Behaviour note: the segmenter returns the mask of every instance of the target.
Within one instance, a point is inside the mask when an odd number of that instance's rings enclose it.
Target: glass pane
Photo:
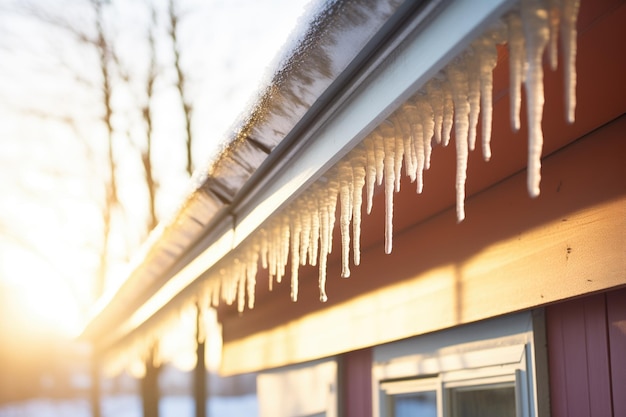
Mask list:
[[[515,390],[513,386],[498,386],[496,387],[482,387],[458,389],[451,390],[451,408],[453,417],[515,417],[516,412],[515,399]]]
[[[391,397],[392,415],[396,417],[437,417],[436,392],[434,391],[426,391],[424,392],[418,392],[394,395]]]

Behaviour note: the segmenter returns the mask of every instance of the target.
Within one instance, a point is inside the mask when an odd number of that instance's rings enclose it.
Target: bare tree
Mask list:
[[[158,191],[158,183],[155,177],[153,165],[153,134],[154,130],[152,109],[154,98],[155,89],[155,84],[158,74],[158,68],[156,46],[156,33],[158,28],[157,13],[153,4],[150,4],[150,21],[147,32],[149,55],[149,60],[145,82],[145,100],[141,106],[141,113],[145,126],[146,143],[144,148],[140,150],[140,156],[145,174],[146,185],[148,192],[148,212],[147,227],[148,231],[152,230],[157,225],[158,221],[156,210],[156,195]]]
[[[174,58],[174,66],[176,73],[176,80],[175,85],[180,98],[185,124],[186,164],[186,171],[190,177],[194,169],[192,158],[192,114],[193,109],[189,95],[186,89],[187,79],[181,65],[180,21],[181,19],[181,12],[177,9],[175,0],[169,0],[168,4],[169,32],[173,50]]]
[[[113,110],[111,101],[112,93],[112,82],[110,68],[115,61],[112,57],[112,49],[104,30],[103,0],[91,0],[95,15],[96,38],[93,44],[98,54],[101,77],[101,90],[104,109],[103,121],[106,127],[108,156],[109,176],[105,181],[105,200],[102,208],[103,224],[102,246],[100,256],[100,263],[97,281],[95,288],[96,296],[100,296],[104,290],[106,279],[109,256],[109,243],[111,231],[111,223],[112,213],[115,208],[120,206],[119,201],[113,140],[114,130],[112,122]]]
[[[88,0],[93,14],[93,28],[81,27],[58,14],[52,13],[47,10],[29,3],[23,5],[25,11],[39,21],[52,27],[65,31],[74,42],[81,47],[94,52],[97,57],[98,73],[97,81],[93,82],[84,78],[80,72],[68,67],[67,63],[61,62],[61,66],[67,71],[73,72],[73,77],[80,85],[95,88],[100,96],[102,108],[101,120],[105,128],[107,147],[107,162],[108,172],[104,181],[104,197],[101,209],[103,230],[100,248],[100,260],[94,287],[94,298],[100,297],[105,287],[109,260],[109,255],[112,215],[114,209],[121,209],[118,191],[118,184],[114,146],[114,132],[113,120],[114,111],[112,101],[114,78],[113,73],[118,62],[105,29],[105,15],[104,10],[109,0]],[[75,122],[70,116],[66,116],[68,121]]]
[[[130,209],[123,204],[126,179],[121,184],[119,180],[120,169],[128,159],[118,146],[132,146],[137,153],[131,153],[136,168],[140,165],[144,177],[132,181],[145,180],[147,198],[146,225],[148,232],[159,223],[156,203],[160,188],[154,161],[155,120],[154,111],[156,98],[155,89],[161,75],[158,58],[159,42],[166,41],[173,51],[173,60],[168,64],[175,75],[174,82],[167,87],[174,90],[180,99],[184,124],[182,137],[185,151],[185,171],[190,177],[194,169],[192,155],[193,138],[192,125],[193,108],[188,86],[188,80],[181,61],[183,48],[180,37],[181,14],[174,0],[169,0],[164,14],[158,15],[154,3],[148,2],[151,17],[146,31],[148,64],[142,77],[133,78],[125,70],[125,63],[116,47],[108,21],[113,6],[110,0],[84,0],[91,13],[89,25],[81,26],[51,8],[54,14],[26,3],[27,11],[39,21],[65,32],[72,41],[93,58],[88,73],[80,72],[69,63],[58,60],[59,68],[73,75],[72,79],[83,90],[87,89],[97,96],[97,103],[100,110],[99,121],[106,144],[104,155],[98,154],[106,168],[102,178],[101,204],[102,230],[101,241],[98,249],[99,265],[94,284],[94,298],[99,297],[104,290],[112,256],[112,234],[117,226],[118,215]],[[32,114],[41,119],[54,119],[71,127],[87,146],[91,146],[90,138],[80,132],[76,126],[78,122],[73,115],[60,115],[34,109]],[[198,365],[196,375],[198,397],[203,399],[207,386],[201,382],[207,377],[204,365],[204,343],[198,330]],[[132,97],[140,97],[129,114],[122,114],[115,100],[118,91],[133,91],[141,93]],[[143,128],[139,134],[136,129],[127,131],[128,143],[120,143],[120,130],[117,117],[139,119]],[[151,391],[159,372],[158,368],[153,366],[146,382]],[[165,29],[163,21],[159,22],[158,16],[165,16],[167,23]],[[97,400],[95,396],[93,412],[98,413]],[[99,379],[96,368],[93,381]],[[198,315],[198,325],[202,324]]]

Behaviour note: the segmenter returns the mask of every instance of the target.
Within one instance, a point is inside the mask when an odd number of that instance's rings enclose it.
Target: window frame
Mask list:
[[[545,349],[545,345],[534,340],[542,334],[533,330],[534,315],[526,312],[471,324],[376,347],[374,353],[372,372],[373,400],[373,417],[389,417],[389,398],[396,393],[409,393],[412,386],[417,387],[436,386],[438,416],[449,416],[451,411],[450,391],[459,388],[485,386],[502,383],[513,384],[515,388],[516,417],[538,417],[536,369],[536,347]]]

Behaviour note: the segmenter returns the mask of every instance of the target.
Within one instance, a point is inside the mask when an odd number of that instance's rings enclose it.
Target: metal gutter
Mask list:
[[[350,75],[328,89],[333,95],[317,110],[314,105],[286,137],[284,149],[269,158],[242,188],[233,200],[228,212],[229,222],[220,229],[214,229],[204,245],[196,245],[188,264],[183,267],[145,303],[137,308],[131,316],[108,340],[112,343],[164,315],[166,310],[175,308],[196,291],[203,274],[244,240],[268,218],[319,177],[367,134],[427,81],[470,42],[487,23],[498,17],[511,7],[513,0],[489,0],[478,3],[467,0],[452,2],[430,2],[423,7],[414,9],[411,19],[391,28],[384,38],[384,47],[369,45],[372,49],[362,51],[361,58],[367,57],[367,67],[357,59],[352,72],[343,72]]]
[[[99,344],[104,335],[109,335],[135,311],[150,299],[161,287],[175,285],[167,283],[190,264],[210,246],[225,239],[220,237],[236,224],[232,203],[251,191],[246,185],[254,175],[255,182],[264,175],[254,174],[261,168],[275,165],[276,159],[267,161],[268,155],[282,153],[281,149],[288,148],[287,142],[298,141],[298,137],[288,135],[325,93],[329,87],[349,65],[366,44],[376,37],[389,19],[401,6],[401,0],[369,1],[354,2],[347,0],[326,1],[310,18],[308,30],[294,43],[296,47],[286,53],[269,85],[264,88],[258,99],[233,130],[223,151],[209,164],[207,169],[196,173],[189,195],[172,217],[162,222],[152,233],[131,268],[128,277],[120,287],[101,298],[80,338]],[[339,51],[346,36],[361,43],[348,50]]]

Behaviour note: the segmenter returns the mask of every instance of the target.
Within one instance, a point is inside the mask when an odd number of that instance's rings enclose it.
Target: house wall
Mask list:
[[[550,411],[552,417],[563,417],[622,416],[626,415],[626,313],[626,287],[549,305],[545,309],[545,319],[547,342]],[[341,354],[340,380],[342,415],[349,417],[358,417],[372,415],[372,380],[371,376],[373,359],[372,348]]]
[[[378,246],[365,251],[362,264],[351,278],[329,281],[329,294],[342,302],[329,302],[327,307],[301,317],[293,317],[290,312],[306,302],[290,303],[286,294],[284,302],[261,305],[251,312],[224,323],[225,334],[245,330],[249,320],[266,319],[269,323],[281,319],[283,323],[234,339],[225,338],[223,369],[235,373],[296,363],[359,349],[530,308],[626,284],[626,182],[626,165],[622,162],[626,151],[626,116],[622,116],[544,160],[543,196],[534,201],[524,194],[525,172],[515,175],[472,198],[467,221],[458,225],[452,220],[453,213],[444,213],[395,236],[396,246],[392,255],[384,255]],[[315,281],[308,280],[300,293],[315,292]]]
[[[546,308],[546,322],[549,362],[552,417],[626,416],[626,320],[626,289],[620,289],[552,305]]]
[[[290,302],[288,277],[270,293],[258,294],[255,309],[240,316],[234,309],[223,308],[220,313],[224,340],[223,374],[234,374],[287,365],[343,353],[517,311],[530,309],[571,298],[626,285],[626,174],[624,133],[626,129],[626,55],[616,53],[614,39],[626,39],[626,3],[622,1],[583,1],[579,21],[578,104],[575,124],[569,125],[563,119],[562,72],[546,69],[546,104],[543,127],[545,137],[540,198],[530,199],[526,191],[526,132],[512,133],[508,119],[508,82],[505,56],[494,74],[494,122],[493,159],[487,163],[480,160],[479,152],[470,153],[465,222],[456,225],[454,211],[454,147],[433,149],[432,168],[425,175],[425,193],[416,197],[414,185],[405,181],[395,199],[393,254],[385,255],[382,245],[383,227],[382,193],[377,194],[372,215],[363,217],[362,265],[353,268],[350,279],[340,279],[338,249],[330,256],[327,287],[329,302],[322,305],[317,298],[317,268],[301,267],[299,302]],[[260,275],[257,288],[267,281]]]

